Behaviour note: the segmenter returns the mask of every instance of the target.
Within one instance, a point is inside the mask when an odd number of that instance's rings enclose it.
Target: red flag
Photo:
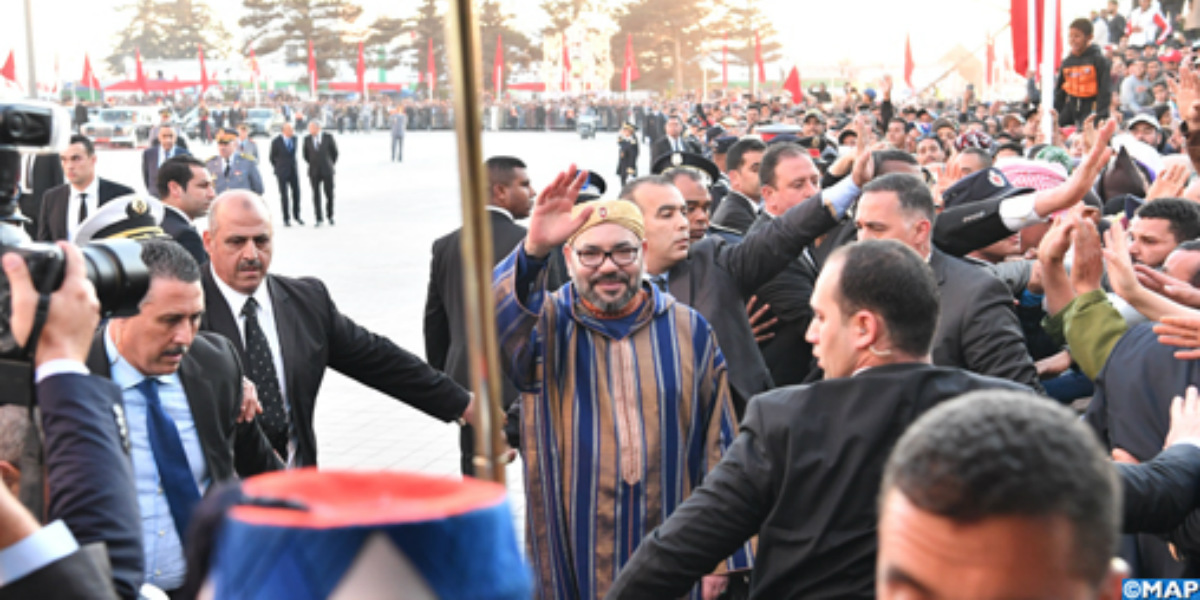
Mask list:
[[[627,41],[625,51],[625,60],[623,76],[623,91],[630,91],[632,81],[638,79],[639,75],[637,69],[632,46],[632,38],[631,34],[627,34]]]
[[[1028,13],[1027,0],[1011,0],[1010,8],[1013,45],[1013,69],[1023,77],[1042,63],[1044,43],[1042,37],[1045,0],[1036,0],[1036,18],[1031,19]],[[1062,27],[1056,29],[1056,36],[1054,49],[1055,69],[1061,62],[1063,46]],[[1032,24],[1036,27],[1036,57],[1029,57],[1029,29]],[[1055,0],[1056,21],[1062,25],[1060,0]]]
[[[728,45],[728,34],[726,31],[724,38],[724,42],[722,54],[722,89],[728,89],[728,65],[727,61]]]
[[[202,96],[205,92],[210,85],[210,81],[208,75],[205,64],[205,60],[202,46],[198,45],[198,55],[201,74],[200,84]]]
[[[315,97],[317,93],[318,73],[313,45],[311,38],[308,42],[308,71],[311,95]]]
[[[562,35],[562,78],[561,87],[563,92],[569,91],[569,80],[571,67],[567,42],[564,32]]]
[[[136,63],[136,81],[139,88],[143,94],[148,94],[147,85],[143,67],[142,59],[140,53],[140,49],[135,49]]]
[[[250,56],[249,58],[251,71],[255,80],[261,77],[261,72],[259,66],[256,56],[256,52],[252,46],[249,50],[250,50]]]
[[[995,49],[994,39],[989,36],[986,49],[986,85],[990,87],[993,85],[994,81]]]
[[[912,77],[915,67],[915,63],[912,54],[910,37],[906,34],[905,59],[904,75],[906,84],[911,90],[915,87],[912,82]]]
[[[96,89],[99,87],[99,83],[90,64],[90,57],[85,53],[85,58],[82,83],[84,87],[91,89]]]
[[[10,53],[2,69],[0,69],[0,76],[14,83],[17,83],[17,78],[16,74],[14,52],[10,49]]]
[[[793,66],[784,83],[784,90],[788,91],[791,95],[793,104],[797,105],[801,103],[803,99],[802,87],[799,72],[797,67]]]
[[[758,73],[758,80],[760,84],[766,82],[765,68],[763,61],[761,44],[759,35],[756,31],[755,36],[755,57]]]
[[[357,88],[365,97],[367,92],[366,85],[365,74],[366,70],[363,47],[363,43],[359,41],[358,48],[358,55],[356,69],[356,76]]]
[[[503,50],[502,35],[498,32],[493,67],[493,88],[497,98],[502,94],[503,82]]]
[[[431,37],[428,41],[427,66],[427,75],[430,97],[432,97],[435,89],[436,77],[436,62],[435,64],[433,41]]]

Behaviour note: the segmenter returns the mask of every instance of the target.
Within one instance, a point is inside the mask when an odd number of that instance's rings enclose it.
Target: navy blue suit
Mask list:
[[[296,153],[299,145],[299,138],[293,136],[290,140],[290,150],[288,146],[288,139],[279,134],[272,142],[269,155],[269,159],[273,167],[281,195],[283,222],[288,223],[293,215],[299,222],[300,218],[300,191]],[[289,211],[289,188],[291,192],[291,207]]]
[[[142,171],[144,184],[149,194],[155,198],[162,199],[157,188],[158,173],[160,166],[158,161],[160,149],[159,145],[154,145],[143,151],[142,164]],[[172,158],[177,156],[190,155],[190,153],[185,147],[175,146],[167,158]]]
[[[62,519],[81,546],[96,542],[105,543],[112,568],[113,582],[121,598],[136,598],[143,579],[143,556],[140,518],[131,463],[122,440],[124,421],[120,390],[113,382],[95,376],[74,374],[50,376],[36,387],[44,431],[46,480],[49,493],[48,520]]]

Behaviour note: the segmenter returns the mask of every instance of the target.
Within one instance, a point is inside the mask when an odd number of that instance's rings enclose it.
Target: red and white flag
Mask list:
[[[623,74],[623,91],[629,91],[632,86],[632,81],[637,80],[640,76],[633,51],[631,34],[627,34],[627,39],[625,51],[625,60]]]
[[[504,63],[502,35],[498,33],[493,65],[493,87],[496,98],[500,98],[503,90],[503,67]]]
[[[143,94],[148,94],[147,82],[145,76],[142,59],[140,53],[140,49],[135,49],[136,69],[136,80],[138,87]]]
[[[430,98],[432,98],[435,90],[436,78],[436,62],[434,56],[434,47],[432,37],[428,41],[427,64],[426,74]]]
[[[755,36],[755,59],[757,67],[758,77],[759,84],[764,84],[766,81],[765,68],[763,60],[761,43],[759,34],[756,31]]]
[[[363,42],[358,42],[358,54],[356,68],[356,81],[358,91],[362,94],[365,100],[367,95],[367,91],[365,75],[366,70],[363,46]]]
[[[100,89],[100,85],[98,80],[95,75],[90,62],[90,57],[85,53],[84,69],[83,70],[82,86],[91,89]]]
[[[561,91],[565,92],[569,92],[570,74],[571,66],[570,61],[568,44],[567,44],[565,33],[562,36],[562,72]]]
[[[802,85],[800,75],[797,67],[793,66],[784,83],[784,89],[790,93],[793,105],[799,105],[803,99]]]
[[[1044,9],[1046,0],[1035,0],[1035,16],[1028,15],[1028,0],[1011,0],[1011,25],[1013,49],[1013,70],[1024,77],[1034,68],[1042,63],[1044,45],[1042,38]],[[1055,69],[1061,61],[1063,50],[1063,41],[1061,28],[1057,29],[1053,52]],[[1062,23],[1061,0],[1050,0],[1055,2],[1056,17],[1057,23]],[[1036,48],[1035,56],[1030,56],[1030,39],[1034,41]]]
[[[906,35],[904,76],[906,85],[911,89],[915,89],[912,80],[912,76],[915,69],[915,63],[913,59],[911,45],[910,37]]]
[[[198,56],[201,75],[200,81],[201,95],[203,96],[206,91],[211,84],[208,75],[206,68],[204,54],[202,46],[198,45]]]
[[[313,45],[311,38],[308,42],[308,73],[309,77],[310,93],[314,99],[317,95],[318,73]]]

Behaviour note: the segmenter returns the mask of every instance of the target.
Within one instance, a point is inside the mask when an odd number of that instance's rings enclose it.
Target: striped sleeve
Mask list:
[[[541,343],[538,329],[544,300],[547,294],[545,290],[546,276],[545,268],[541,268],[524,302],[518,297],[517,287],[523,273],[519,273],[522,261],[523,247],[519,246],[495,267],[493,273],[493,289],[496,306],[496,320],[502,369],[519,391],[536,393],[540,388],[541,379],[540,368]]]

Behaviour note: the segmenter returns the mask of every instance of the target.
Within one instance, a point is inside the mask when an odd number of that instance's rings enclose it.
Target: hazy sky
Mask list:
[[[914,58],[919,68],[938,70],[932,65],[954,46],[960,44],[972,50],[984,43],[986,33],[997,31],[1008,22],[1008,0],[760,0],[761,9],[773,18],[784,47],[785,63],[803,66],[834,65],[845,59],[859,65],[889,64],[898,71],[902,66],[905,34],[911,35]],[[131,0],[33,0],[39,79],[52,75],[56,54],[63,79],[80,79],[84,52],[90,53],[94,67],[101,65],[113,46],[114,34],[127,23],[128,15],[116,9]],[[25,39],[21,8],[26,0],[4,0],[6,18],[0,21],[0,61],[7,57],[9,50],[15,48],[19,75],[24,78],[26,64]],[[380,15],[409,15],[415,12],[419,0],[358,0],[366,12],[359,24],[367,24]],[[545,21],[534,0],[507,0],[507,7],[532,34]],[[241,12],[242,0],[206,0],[232,31],[235,39],[241,39],[235,23]],[[1062,0],[1065,22],[1103,5],[1104,0]],[[108,74],[101,69],[101,79]]]

